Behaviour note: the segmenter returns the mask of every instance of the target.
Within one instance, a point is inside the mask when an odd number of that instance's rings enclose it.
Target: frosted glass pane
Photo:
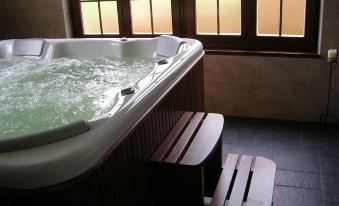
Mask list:
[[[220,0],[219,3],[219,11],[220,29],[220,33],[223,34],[230,34],[234,35],[235,34],[240,35],[241,33],[241,0]]]
[[[217,34],[217,0],[196,0],[196,11],[197,33],[200,34]]]
[[[257,0],[257,35],[260,36],[279,36],[280,24],[280,0]]]
[[[152,0],[152,4],[153,20],[154,33],[163,34],[172,34],[172,21],[171,0]]]
[[[132,29],[134,34],[152,34],[151,22],[150,9],[150,5],[149,0],[131,0],[130,3],[131,8],[132,24]]]
[[[306,0],[285,0],[283,1],[282,24],[282,36],[298,36],[303,37],[304,35],[305,22],[305,18]]]
[[[82,17],[84,34],[101,34],[100,25],[99,12],[98,7],[98,3],[96,2],[83,2],[81,3]]]
[[[102,23],[103,33],[106,34],[119,34],[119,27],[118,18],[117,5],[116,1],[102,1],[104,2],[100,2],[101,14]]]

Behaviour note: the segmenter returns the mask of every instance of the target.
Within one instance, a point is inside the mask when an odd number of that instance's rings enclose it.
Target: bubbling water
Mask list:
[[[103,115],[112,109],[113,105],[111,95],[114,90],[118,91],[123,88],[138,81],[143,78],[153,70],[156,59],[138,58],[127,58],[105,57],[86,59],[71,59],[63,58],[47,60],[43,60],[20,57],[15,57],[8,59],[0,59],[0,138],[11,137],[28,134],[60,126],[80,119],[89,120]]]

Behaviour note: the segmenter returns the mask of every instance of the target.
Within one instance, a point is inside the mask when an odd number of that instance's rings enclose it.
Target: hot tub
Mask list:
[[[84,120],[80,119],[74,123],[62,125],[52,129],[47,129],[31,134],[25,134],[20,136],[0,139],[0,188],[6,188],[30,190],[31,189],[49,187],[69,181],[87,172],[104,160],[105,155],[111,154],[117,146],[125,141],[129,133],[133,132],[142,119],[150,113],[178,83],[187,75],[197,63],[201,61],[204,54],[201,42],[191,39],[183,39],[167,36],[162,36],[157,38],[141,39],[48,39],[10,40],[0,41],[0,58],[12,58],[12,56],[24,56],[20,58],[33,58],[43,60],[62,58],[124,57],[158,58],[150,72],[141,79],[125,88],[121,88],[111,94],[109,111],[94,118]],[[159,112],[158,117],[162,120],[169,116],[171,111],[189,109],[188,105],[195,104],[200,101],[198,97],[193,97],[189,100],[174,100],[183,102],[184,108],[168,108],[162,117]],[[172,127],[173,123],[165,121],[166,128]],[[188,93],[193,92],[193,88],[188,88]],[[203,92],[203,81],[199,90]],[[165,136],[165,131],[160,135]]]

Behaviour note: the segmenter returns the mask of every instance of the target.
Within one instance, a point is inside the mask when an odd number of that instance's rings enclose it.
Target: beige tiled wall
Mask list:
[[[66,25],[64,19],[64,14],[63,9],[62,0],[0,0],[0,39],[23,38],[59,38],[66,37]]]
[[[205,79],[206,103],[207,111],[223,113],[225,115],[268,118],[293,120],[318,121],[320,114],[324,112],[326,108],[329,66],[326,61],[327,50],[331,48],[339,48],[339,28],[338,24],[339,14],[339,0],[324,0],[324,10],[321,43],[321,59],[274,57],[234,56],[211,55],[207,55],[205,59]],[[332,91],[333,95],[331,99],[332,110],[339,118],[339,69],[334,72],[334,87]]]

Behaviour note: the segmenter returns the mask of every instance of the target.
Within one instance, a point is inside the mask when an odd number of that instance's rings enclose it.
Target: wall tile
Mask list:
[[[223,83],[226,82],[231,83],[229,82],[236,83],[234,82],[241,83],[245,83],[249,84],[258,83],[262,82],[263,78],[263,74],[262,70],[265,58],[258,58],[242,56],[228,56],[212,55],[208,55],[205,59],[206,74],[205,76],[207,82],[219,82]]]
[[[300,86],[301,85],[312,85],[321,87],[325,87],[327,83],[328,73],[325,67],[328,63],[319,59],[315,59],[293,58],[268,58],[264,65],[263,70],[264,83],[275,84],[284,84]]]
[[[1,0],[5,2],[7,8],[7,13],[11,14],[18,13],[23,13],[30,14],[35,13],[54,12],[58,12],[62,11],[62,7],[61,0],[31,0],[27,1],[19,0]]]
[[[65,37],[65,28],[63,22],[55,22],[55,18],[62,18],[62,13],[48,13],[44,14],[15,14],[7,15],[3,27],[7,34],[0,33],[0,37],[5,38],[52,38]]]
[[[324,8],[325,11],[337,11],[335,12],[339,11],[339,4],[337,0],[323,0],[325,1]]]
[[[265,105],[263,104],[262,91],[262,86],[254,84],[225,84],[217,83],[215,84],[208,84],[205,89],[206,93],[206,107],[207,111],[214,112],[219,112],[224,114],[228,114],[234,116],[242,116],[243,114],[247,114],[253,117],[259,117],[261,116],[260,112],[264,109]]]
[[[1,29],[0,32],[0,39],[21,38],[61,38],[66,37],[65,24],[64,20],[63,9],[61,0],[32,0],[28,1],[16,0],[4,0],[0,2],[0,14],[3,9],[2,16],[0,20]]]

